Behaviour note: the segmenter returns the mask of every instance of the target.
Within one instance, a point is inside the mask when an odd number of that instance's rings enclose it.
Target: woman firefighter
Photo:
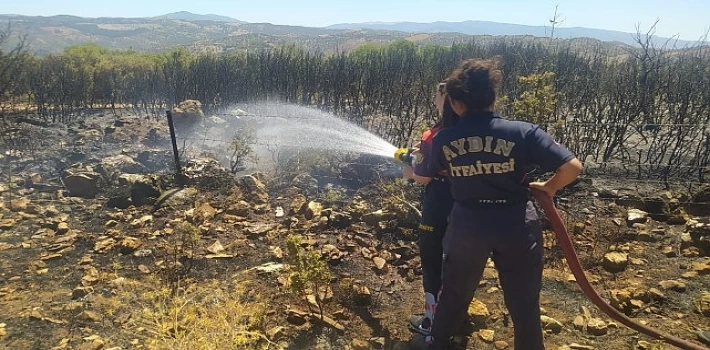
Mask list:
[[[418,229],[420,253],[422,268],[425,305],[424,315],[413,315],[408,322],[411,330],[428,336],[435,314],[438,293],[441,287],[442,247],[443,236],[446,231],[448,216],[453,205],[453,200],[448,180],[443,171],[438,174],[431,174],[427,171],[432,167],[428,165],[430,152],[434,135],[442,129],[455,125],[459,118],[453,111],[450,104],[446,100],[444,92],[445,83],[440,83],[433,101],[439,113],[439,120],[431,129],[424,132],[417,149],[413,152],[416,160],[412,167],[405,167],[403,172],[405,178],[414,180],[425,185],[422,201],[422,217]]]
[[[415,337],[412,345],[417,349],[447,349],[449,341],[466,318],[468,306],[471,302],[489,257],[491,257],[498,272],[505,302],[514,326],[514,349],[519,350],[545,350],[541,326],[539,303],[543,264],[542,230],[535,207],[529,198],[529,188],[536,188],[551,196],[576,179],[582,169],[582,164],[568,149],[554,141],[551,136],[538,126],[527,122],[506,120],[493,111],[497,89],[502,77],[495,60],[471,60],[463,61],[447,79],[445,89],[447,99],[460,119],[455,127],[442,129],[433,137],[430,158],[425,160],[429,174],[445,173],[449,180],[454,204],[451,210],[443,244],[442,287],[437,301],[436,314],[429,337]],[[526,173],[534,164],[545,172],[555,173],[545,182],[530,182]]]

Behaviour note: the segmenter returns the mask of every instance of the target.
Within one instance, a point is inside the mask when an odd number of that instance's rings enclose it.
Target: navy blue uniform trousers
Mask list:
[[[511,206],[481,205],[474,207],[465,207],[456,203],[452,210],[447,231],[444,238],[443,283],[432,333],[435,343],[444,350],[446,343],[467,317],[467,311],[483,273],[488,258],[491,257],[498,272],[506,306],[513,322],[515,335],[514,346],[515,350],[539,350],[544,349],[539,307],[539,296],[541,285],[543,262],[542,231],[536,210],[532,202]]]
[[[419,243],[423,277],[423,285],[425,293],[430,293],[435,296],[439,293],[442,277],[443,238],[446,232],[449,215],[453,206],[453,199],[449,182],[445,180],[433,180],[426,185],[422,200],[422,218],[419,227]]]

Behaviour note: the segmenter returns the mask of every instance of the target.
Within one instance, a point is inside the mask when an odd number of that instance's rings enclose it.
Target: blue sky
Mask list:
[[[446,21],[481,20],[531,25],[545,25],[554,12],[555,5],[559,4],[563,27],[584,27],[634,32],[637,24],[646,29],[658,18],[656,35],[669,37],[675,35],[684,40],[696,40],[710,28],[710,0],[476,0],[363,0],[355,1],[333,0],[221,0],[117,0],[4,0],[0,12],[27,15],[48,15],[65,14],[90,17],[108,16],[119,17],[139,17],[152,16],[183,10],[201,14],[210,13],[228,16],[250,22],[314,26],[325,26],[336,23],[381,21],[385,22],[406,21],[425,22]]]

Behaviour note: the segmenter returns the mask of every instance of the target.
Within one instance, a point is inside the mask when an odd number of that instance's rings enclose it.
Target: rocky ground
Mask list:
[[[363,168],[341,167],[331,176],[306,171],[233,175],[214,159],[191,157],[185,165],[184,187],[175,183],[166,125],[152,119],[103,117],[56,129],[38,126],[54,147],[34,147],[32,153],[5,152],[4,159],[0,232],[0,347],[10,349],[224,349],[265,347],[291,349],[406,349],[411,335],[406,326],[408,316],[423,309],[415,214],[416,188],[364,176]],[[587,178],[560,195],[559,204],[589,278],[601,296],[633,319],[685,339],[696,340],[696,330],[710,330],[710,188],[691,191],[631,188],[623,182],[603,183]],[[548,349],[672,349],[610,320],[585,298],[563,260],[552,233],[547,231],[542,309]],[[470,318],[456,339],[460,349],[512,349],[512,325],[504,305],[496,272],[491,262],[469,309]],[[331,179],[348,174],[362,182],[334,184]]]

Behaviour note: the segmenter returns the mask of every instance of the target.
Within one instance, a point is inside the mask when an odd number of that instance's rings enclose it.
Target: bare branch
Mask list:
[[[551,30],[551,38],[554,38],[554,33],[557,26],[565,21],[565,19],[560,20],[560,16],[558,13],[558,9],[559,5],[558,3],[555,7],[555,11],[553,16],[549,21],[551,24],[552,29]]]

